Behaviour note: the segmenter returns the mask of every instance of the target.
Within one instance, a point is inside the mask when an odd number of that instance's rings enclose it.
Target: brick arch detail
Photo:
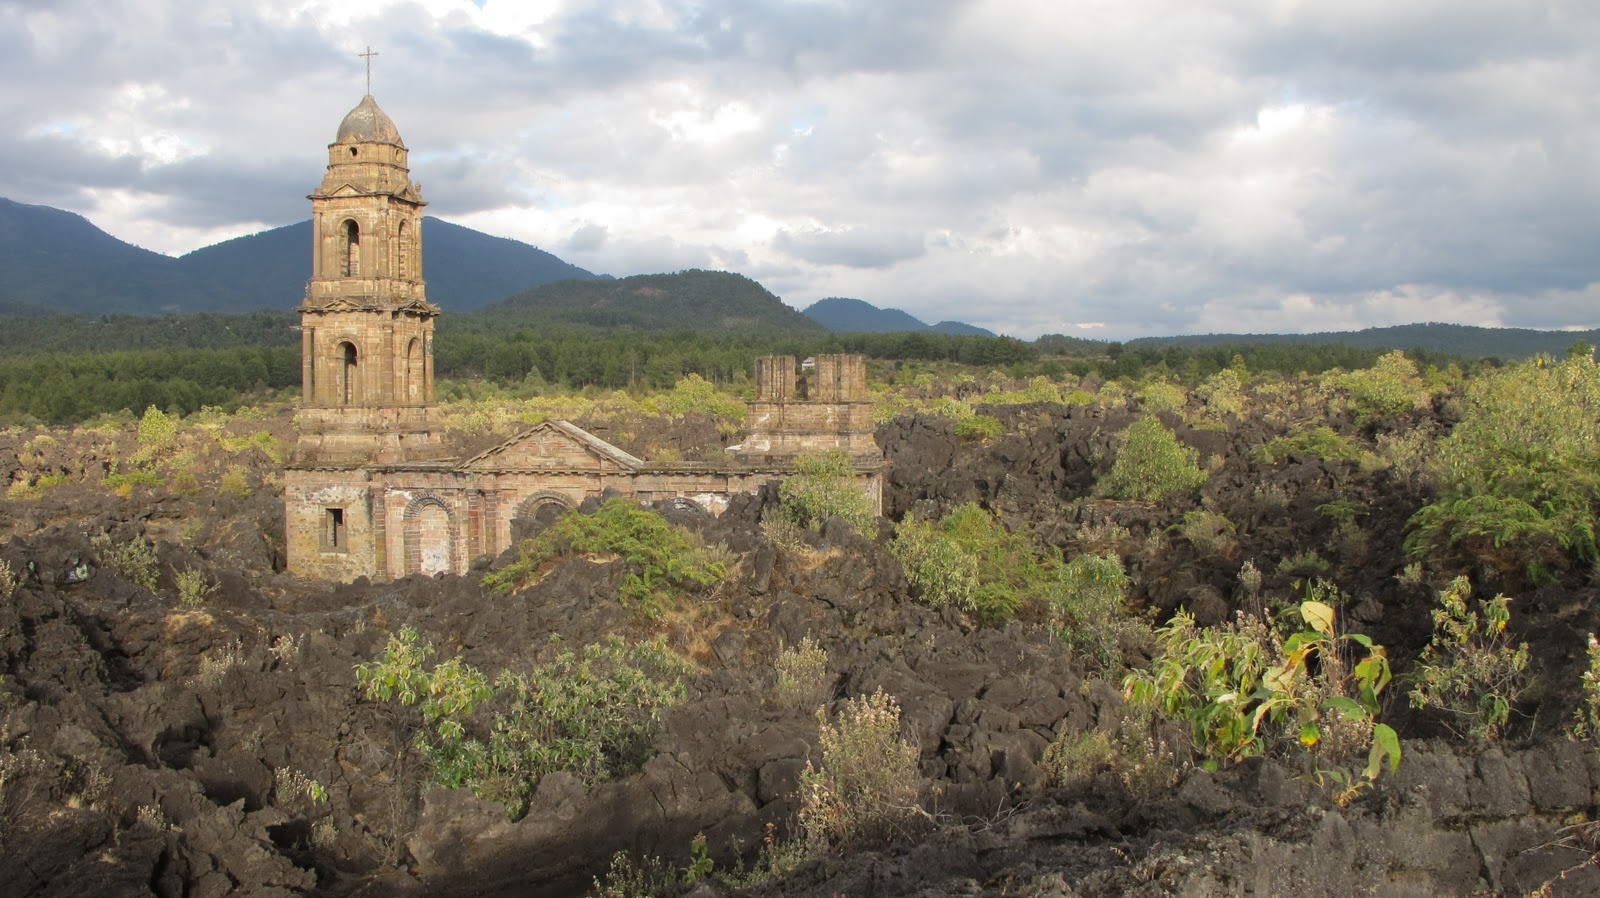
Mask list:
[[[515,507],[512,516],[515,521],[534,518],[541,506],[548,504],[558,504],[570,511],[577,506],[570,497],[554,491],[544,490],[532,494],[519,501]]]
[[[435,493],[427,492],[415,496],[407,506],[402,516],[405,568],[406,575],[422,572],[424,557],[424,548],[430,538],[438,539],[439,534],[424,532],[430,526],[423,516],[426,509],[436,507],[444,513],[445,519],[444,547],[446,552],[445,570],[453,573],[458,571],[456,563],[460,541],[458,517],[448,502]]]

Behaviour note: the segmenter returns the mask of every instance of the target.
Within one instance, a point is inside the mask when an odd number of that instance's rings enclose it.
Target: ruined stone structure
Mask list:
[[[757,392],[744,441],[721,463],[656,463],[639,459],[565,421],[546,421],[469,460],[446,458],[431,428],[434,402],[432,332],[438,308],[427,301],[421,267],[422,190],[409,177],[406,146],[391,120],[368,94],[339,126],[322,184],[309,197],[313,207],[312,277],[299,310],[303,333],[303,377],[299,440],[284,474],[288,568],[296,574],[334,581],[465,571],[473,558],[509,548],[519,521],[529,520],[546,503],[568,507],[608,491],[646,501],[682,497],[719,512],[731,497],[791,473],[797,453],[838,448],[851,456],[864,490],[881,503],[882,452],[875,445],[862,356],[821,356],[797,366],[792,356],[757,359]]]

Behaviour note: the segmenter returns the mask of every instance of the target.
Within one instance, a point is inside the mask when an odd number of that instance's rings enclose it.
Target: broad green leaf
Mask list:
[[[1341,696],[1336,696],[1324,701],[1324,707],[1333,710],[1339,711],[1349,716],[1360,718],[1368,716],[1366,711],[1361,704],[1350,698]]]
[[[1375,724],[1373,731],[1371,748],[1365,774],[1369,780],[1375,780],[1381,772],[1387,757],[1388,769],[1392,775],[1401,759],[1401,749],[1397,734],[1391,727],[1385,724]]]

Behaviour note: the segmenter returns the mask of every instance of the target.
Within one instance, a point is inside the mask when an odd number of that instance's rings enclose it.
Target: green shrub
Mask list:
[[[215,584],[209,583],[204,572],[196,567],[189,567],[175,573],[175,581],[180,603],[187,607],[197,607],[203,604],[208,596],[218,588]]]
[[[1220,554],[1228,555],[1237,547],[1235,526],[1225,515],[1205,510],[1193,510],[1185,513],[1181,522],[1171,528],[1189,542],[1202,555]]]
[[[917,748],[900,737],[900,709],[894,698],[879,690],[870,695],[849,699],[836,722],[830,723],[819,709],[821,767],[808,763],[801,776],[799,822],[812,854],[822,854],[836,846],[888,840],[904,834],[915,822],[926,817],[919,805],[920,783]]]
[[[582,555],[619,556],[627,568],[619,594],[624,603],[653,618],[674,606],[676,590],[696,590],[718,583],[726,574],[726,563],[690,532],[673,526],[658,514],[621,498],[610,498],[591,514],[565,514],[533,539],[522,542],[518,559],[499,571],[484,576],[484,587],[506,593],[533,583],[558,559]]]
[[[1319,577],[1328,573],[1333,566],[1314,549],[1308,549],[1284,557],[1280,560],[1277,571],[1281,577]]]
[[[158,581],[158,560],[155,548],[140,536],[126,542],[115,543],[108,532],[103,532],[91,538],[91,544],[100,555],[102,564],[111,568],[128,580],[151,591],[155,591]]]
[[[224,492],[241,499],[247,499],[252,494],[246,469],[240,465],[232,465],[226,470],[221,479],[219,487]]]
[[[154,471],[137,470],[133,471],[107,474],[104,479],[105,486],[119,495],[130,496],[136,486],[153,486],[162,482],[162,478]]]
[[[691,412],[717,418],[724,418],[734,421],[744,421],[748,411],[746,404],[736,397],[719,391],[715,385],[697,374],[691,373],[678,380],[674,387],[657,400],[673,415],[680,417]]]
[[[777,657],[775,690],[778,701],[787,707],[812,711],[827,701],[832,685],[827,669],[828,655],[823,648],[808,636],[795,646],[785,647]]]
[[[1407,548],[1418,560],[1452,550],[1504,572],[1520,569],[1536,580],[1548,569],[1564,567],[1573,559],[1586,560],[1596,557],[1596,513],[1600,500],[1600,370],[1591,354],[1576,353],[1561,363],[1541,357],[1478,376],[1467,383],[1461,420],[1439,445],[1433,470],[1442,487],[1440,498],[1416,512]]]
[[[1194,391],[1194,395],[1203,403],[1205,411],[1200,420],[1219,426],[1224,426],[1228,417],[1243,416],[1245,409],[1244,380],[1241,372],[1230,367],[1217,372]]]
[[[1375,781],[1386,761],[1391,771],[1400,758],[1399,740],[1390,726],[1376,722],[1380,694],[1391,678],[1385,651],[1362,634],[1338,634],[1332,605],[1310,597],[1299,605],[1300,626],[1284,636],[1271,620],[1245,616],[1225,626],[1198,628],[1189,614],[1182,612],[1157,632],[1158,651],[1149,668],[1129,674],[1123,685],[1129,701],[1153,707],[1171,719],[1188,722],[1195,749],[1210,768],[1295,743],[1320,755],[1317,773],[1343,784],[1346,798],[1364,784],[1338,766],[1344,757],[1363,747],[1369,749],[1363,782]],[[1326,596],[1326,587],[1308,587],[1308,596]],[[1351,647],[1364,654],[1352,663],[1345,653]],[[1333,767],[1322,768],[1321,760],[1333,762]]]
[[[472,766],[441,769],[439,779],[445,786],[468,785],[482,798],[504,802],[514,819],[521,816],[538,781],[549,771],[571,771],[590,784],[635,770],[647,759],[664,711],[681,701],[687,692],[683,680],[693,669],[658,641],[630,644],[614,635],[577,653],[563,648],[555,658],[524,675],[505,671],[497,679],[495,689],[503,706],[494,712],[487,737],[459,755],[472,760]]]
[[[1160,735],[1158,723],[1149,708],[1131,705],[1114,732],[1099,727],[1074,737],[1064,731],[1045,751],[1041,763],[1057,785],[1069,787],[1103,771],[1111,773],[1133,794],[1145,796],[1176,785],[1186,765],[1176,746],[1170,744]]]
[[[784,479],[779,490],[783,514],[793,523],[803,528],[820,529],[830,518],[839,517],[860,533],[872,533],[877,515],[871,499],[855,475],[854,464],[841,449],[798,455],[794,462],[795,472]]]
[[[643,762],[659,726],[662,711],[681,700],[686,691],[682,678],[693,669],[657,641],[630,645],[615,635],[578,653],[563,647],[553,659],[525,674],[503,671],[492,685],[486,675],[455,657],[428,668],[433,646],[419,642],[416,630],[406,628],[390,639],[382,657],[356,667],[357,681],[367,698],[418,707],[426,726],[418,742],[435,781],[447,787],[470,787],[480,798],[503,802],[514,820],[526,812],[527,800],[543,774],[559,770],[571,771],[590,783],[633,769]],[[490,719],[473,724],[472,714],[493,702]]]
[[[908,517],[899,523],[889,549],[902,563],[915,592],[924,601],[936,606],[954,604],[992,621],[1010,618],[1030,596],[1038,594],[1049,573],[1042,555],[1024,534],[1007,530],[999,520],[974,503],[966,503],[953,509],[936,523]]]
[[[1503,595],[1477,603],[1483,615],[1470,608],[1471,588],[1466,577],[1457,577],[1439,596],[1440,607],[1433,610],[1434,634],[1410,677],[1413,686],[1408,695],[1411,708],[1436,708],[1461,725],[1476,738],[1493,739],[1508,720],[1512,703],[1518,699],[1529,658],[1529,644],[1512,645],[1507,632],[1510,599]]]
[[[1580,677],[1581,697],[1568,732],[1570,739],[1600,744],[1600,641],[1590,632],[1587,641],[1587,667]]]
[[[659,898],[678,894],[677,878],[672,867],[654,855],[636,860],[626,851],[618,851],[613,855],[610,866],[603,877],[595,877],[590,895],[594,898]]]
[[[1364,422],[1375,418],[1405,413],[1423,405],[1432,396],[1428,386],[1419,376],[1416,365],[1399,350],[1382,355],[1370,368],[1353,371],[1338,377],[1336,383],[1350,391],[1358,422]]]
[[[955,431],[958,437],[970,440],[983,440],[992,439],[1005,433],[1005,428],[1002,422],[991,416],[975,413],[957,421]]]
[[[1178,412],[1182,410],[1188,399],[1185,389],[1179,385],[1163,381],[1150,381],[1138,387],[1134,393],[1140,404],[1140,410],[1146,412]]]
[[[1268,441],[1256,451],[1257,459],[1266,464],[1276,464],[1288,458],[1289,454],[1306,454],[1324,460],[1346,460],[1370,464],[1375,457],[1354,440],[1337,432],[1325,425],[1320,425]]]
[[[1195,490],[1206,482],[1208,475],[1197,465],[1197,451],[1180,443],[1175,434],[1152,415],[1138,419],[1126,429],[1122,445],[1109,472],[1096,483],[1095,492],[1099,495],[1117,499],[1144,501],[1158,501],[1175,493]]]
[[[1125,643],[1142,638],[1148,631],[1142,622],[1125,609],[1128,580],[1120,558],[1112,554],[1098,555],[1080,555],[1058,569],[1053,587],[1047,594],[1053,627],[1060,638],[1099,671],[1113,670],[1122,663]]]
[[[171,448],[176,441],[178,426],[178,417],[168,415],[152,404],[147,407],[138,425],[137,436],[141,455],[148,458],[161,451]]]
[[[977,555],[966,550],[955,540],[943,532],[937,523],[908,516],[896,525],[890,550],[901,562],[914,593],[925,602],[937,607],[951,604],[972,610],[979,577]]]

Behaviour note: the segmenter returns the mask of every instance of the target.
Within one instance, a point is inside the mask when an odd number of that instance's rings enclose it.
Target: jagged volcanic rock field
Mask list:
[[[1407,580],[1401,540],[1428,487],[1412,476],[1297,453],[1269,465],[1256,450],[1290,425],[1246,420],[1226,430],[1198,430],[1165,416],[1211,474],[1200,494],[1156,504],[1087,499],[1131,412],[1042,403],[982,408],[1006,426],[993,440],[961,439],[950,417],[905,414],[878,432],[890,465],[881,530],[864,536],[835,521],[800,541],[774,542],[760,524],[778,507],[773,490],[739,499],[718,519],[682,506],[660,511],[731,554],[726,580],[652,621],[619,603],[620,565],[600,557],[564,560],[533,586],[507,595],[485,591],[482,575],[511,559],[483,559],[473,574],[340,586],[297,581],[282,572],[282,510],[267,444],[195,460],[196,488],[161,481],[115,491],[103,478],[133,446],[131,434],[13,429],[0,436],[0,469],[60,472],[66,483],[0,502],[0,553],[21,583],[0,609],[0,893],[22,896],[425,895],[582,895],[619,850],[685,867],[698,833],[719,870],[750,862],[767,837],[793,831],[801,772],[816,755],[817,717],[773,698],[774,658],[809,635],[828,652],[827,677],[834,703],[881,688],[896,697],[924,779],[926,823],[900,840],[811,859],[782,877],[737,888],[714,878],[681,889],[696,895],[1186,895],[1526,895],[1548,882],[1551,895],[1600,895],[1600,875],[1568,827],[1595,815],[1600,755],[1564,735],[1597,619],[1595,573],[1574,569],[1538,588],[1517,583],[1514,632],[1533,646],[1530,684],[1504,737],[1490,745],[1459,737],[1391,688],[1381,717],[1398,729],[1406,752],[1396,771],[1342,805],[1288,756],[1250,759],[1215,772],[1185,765],[1172,787],[1136,795],[1110,774],[1060,785],[1040,762],[1052,741],[1115,725],[1125,711],[1121,683],[1099,677],[1032,614],[994,625],[916,601],[900,563],[886,548],[892,520],[976,501],[1041,542],[1072,553],[1109,539],[1129,569],[1132,602],[1158,621],[1183,606],[1202,624],[1226,621],[1252,600],[1238,580],[1246,560],[1264,573],[1263,592],[1293,595],[1295,571],[1283,562],[1313,546],[1352,601],[1345,614],[1382,645],[1402,678],[1430,636],[1434,588]],[[433,786],[413,747],[412,718],[362,694],[355,675],[402,627],[484,671],[525,668],[563,644],[658,636],[695,665],[684,700],[669,710],[638,772],[589,786],[567,773],[545,775],[520,820],[465,790]],[[154,589],[119,574],[105,557],[111,547],[141,538],[156,548]],[[1172,528],[1202,506],[1234,522],[1234,534],[1199,546]],[[1400,421],[1339,425],[1355,437],[1450,423],[1438,408]],[[315,808],[277,786],[278,770],[297,771],[327,789]],[[178,576],[199,570],[215,588],[199,603],[178,602]],[[1339,498],[1362,510],[1355,530],[1318,510]],[[290,435],[289,414],[241,426]]]

